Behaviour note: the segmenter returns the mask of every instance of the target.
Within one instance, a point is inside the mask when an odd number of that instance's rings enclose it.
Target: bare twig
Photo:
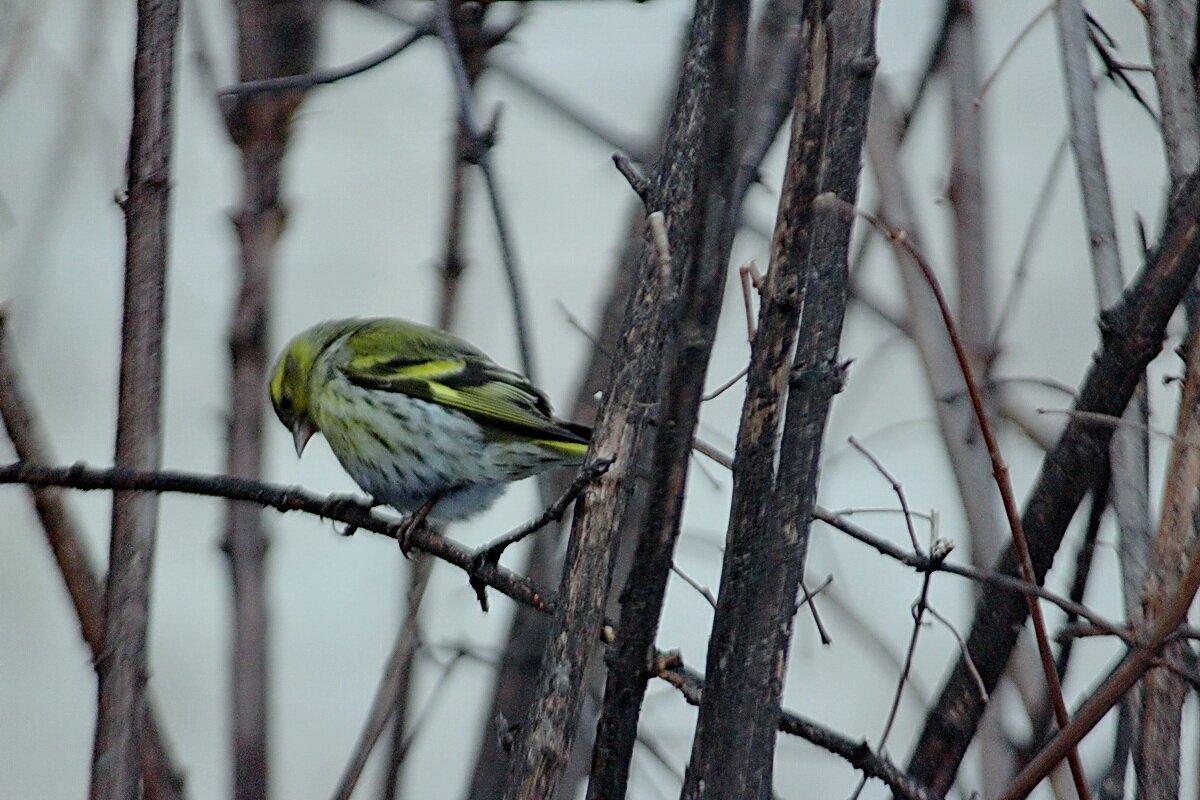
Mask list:
[[[710,589],[702,585],[692,578],[675,564],[671,564],[671,571],[680,578],[704,598],[709,605],[715,609],[716,605],[716,599]]]
[[[390,45],[373,54],[338,68],[277,77],[245,81],[219,89],[219,97],[224,101],[239,97],[294,91],[303,91],[322,85],[326,85],[361,74],[397,56],[417,41],[435,32],[431,20],[416,27]]]
[[[879,460],[858,441],[855,437],[851,436],[848,440],[850,445],[868,459],[877,472],[889,482],[893,491],[899,499],[906,526],[915,553],[921,554],[922,550],[912,521],[913,515],[909,508],[902,484],[885,468]]]
[[[817,723],[792,713],[783,712],[778,722],[778,730],[804,739],[815,745],[840,756],[865,775],[883,781],[902,800],[940,800],[940,796],[913,780],[882,755],[876,753],[863,741],[853,741]],[[658,677],[675,687],[689,704],[697,706],[702,703],[706,682],[700,675],[683,665],[679,658],[659,664]]]
[[[996,351],[1018,306],[1022,290],[1026,284],[1033,251],[1050,216],[1049,211],[1053,193],[1065,163],[1069,138],[1064,135],[1055,151],[1030,212],[1018,255],[1014,263],[1010,288],[1001,306],[991,338],[991,350]]]
[[[471,149],[469,158],[481,169],[490,203],[508,286],[518,346],[523,373],[533,382],[537,383],[537,374],[522,276],[519,269],[506,208],[501,196],[489,153],[494,140],[494,123],[486,130],[478,124],[475,112],[474,92],[456,33],[452,14],[454,5],[450,0],[437,0],[433,24],[447,54],[457,94],[461,128],[468,138]]]
[[[1067,612],[1083,618],[1112,635],[1120,637],[1128,643],[1132,643],[1132,637],[1128,630],[1111,622],[1087,607],[1063,597],[1036,583],[1029,583],[1004,573],[951,562],[943,559],[937,560],[925,555],[907,552],[837,514],[818,506],[814,512],[814,519],[821,521],[861,542],[870,546],[882,554],[919,571],[938,571],[957,575],[1013,593],[1032,595],[1048,601]]]
[[[919,267],[935,296],[967,387],[973,409],[993,465],[993,473],[1010,527],[1012,542],[1022,576],[1026,582],[1035,583],[1037,578],[1007,468],[989,421],[979,387],[972,373],[968,355],[955,327],[951,314],[936,277],[921,253],[908,240],[903,233],[868,215],[863,215],[895,244],[905,250]],[[1026,604],[1033,626],[1043,670],[1059,727],[1064,728],[1069,720],[1059,677],[1056,670],[1042,611],[1035,598],[1026,595]],[[1085,774],[1076,750],[1072,746],[1067,753],[1077,791],[1084,800],[1090,797]],[[844,205],[843,201],[831,198],[832,202]]]
[[[974,663],[966,644],[961,635],[951,622],[933,608],[927,606],[926,610],[929,614],[940,622],[948,629],[958,645],[961,655],[965,660],[969,670],[976,683],[980,698],[985,703],[989,701],[989,695],[983,679]]]
[[[613,164],[629,184],[646,208],[657,209],[658,204],[652,193],[651,185],[637,165],[624,152],[615,152],[612,156]]]
[[[822,619],[815,599],[833,584],[833,575],[828,575],[824,581],[814,590],[809,590],[802,578],[800,588],[803,595],[798,607],[808,607],[822,645],[828,646],[832,644],[833,640]]]
[[[559,499],[545,509],[538,517],[495,539],[477,550],[474,557],[478,568],[485,565],[496,565],[506,549],[542,529],[551,523],[560,521],[586,487],[606,472],[612,463],[612,458],[595,458],[585,464]],[[483,609],[486,613],[488,606],[483,584],[472,579],[472,585]]]
[[[370,755],[390,720],[396,715],[398,698],[404,693],[404,687],[411,684],[411,676],[406,681],[406,674],[413,669],[413,656],[421,643],[418,625],[420,607],[432,564],[428,558],[413,559],[413,568],[407,593],[408,603],[405,619],[399,630],[365,724],[333,796],[335,800],[349,800],[356,787]],[[407,747],[391,754],[390,765],[402,763]],[[406,725],[398,725],[402,731]]]
[[[1165,327],[1200,264],[1197,217],[1200,213],[1200,176],[1192,175],[1177,191],[1169,204],[1158,246],[1148,257],[1142,272],[1117,306],[1103,315],[1103,341],[1078,393],[1077,410],[1120,415],[1134,393],[1146,364],[1160,351]],[[1023,520],[1032,540],[1035,573],[1039,581],[1045,574],[1076,509],[1102,469],[1112,430],[1072,420],[1047,457],[1030,495]],[[975,683],[960,659],[929,716],[910,765],[914,775],[940,790],[950,785],[985,707],[976,698]],[[981,595],[967,645],[990,691],[999,679],[999,667],[1007,662],[1027,612],[1026,604],[989,587]],[[1014,550],[1003,554],[999,568],[1014,574],[1019,570]]]

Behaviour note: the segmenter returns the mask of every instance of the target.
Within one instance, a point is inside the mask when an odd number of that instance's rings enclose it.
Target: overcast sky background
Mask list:
[[[122,187],[128,120],[133,3],[0,0],[0,298],[9,304],[14,349],[59,461],[105,465],[112,459],[124,228],[114,196]],[[297,120],[285,191],[292,210],[279,257],[272,331],[277,344],[317,320],[350,315],[394,315],[429,321],[435,312],[454,101],[440,45],[428,39],[378,70],[311,93]],[[397,625],[403,562],[393,542],[364,533],[345,540],[315,518],[269,514],[273,676],[272,779],[276,797],[303,800],[329,797],[361,726]],[[238,165],[196,57],[203,38],[221,84],[232,80],[232,27],[227,3],[204,0],[185,15],[179,58],[165,418],[165,466],[210,472],[222,469],[228,320],[238,261],[227,213],[237,203]],[[496,75],[485,80],[481,117],[502,100],[504,111],[496,160],[529,290],[541,385],[566,410],[588,345],[562,312],[594,325],[633,197],[609,160],[613,149],[573,127]],[[11,487],[0,497],[0,798],[81,798],[88,780],[96,683],[87,650],[25,494]],[[193,799],[227,796],[228,584],[218,501],[167,495],[162,502],[152,625],[152,688]],[[855,362],[831,423],[820,502],[832,508],[896,506],[890,488],[845,442],[853,433],[903,482],[912,508],[940,512],[940,536],[962,542],[961,516],[913,350],[867,312],[853,311],[842,351]],[[895,654],[903,653],[921,578],[818,526],[809,567],[809,585],[835,577],[824,612],[836,643],[822,648],[805,613],[798,620],[786,705],[852,736],[878,741],[897,673],[859,626],[865,626]],[[562,90],[630,136],[647,137],[660,117],[691,3],[679,0],[532,3],[529,19],[495,56]],[[1021,45],[984,100],[997,298],[1008,285],[1036,193],[1065,129],[1056,35],[1049,15]],[[1064,171],[998,373],[1044,376],[1076,386],[1095,343],[1095,307],[1073,169]],[[490,694],[490,667],[468,660],[457,665],[432,705],[408,769],[412,797],[461,798]],[[1165,185],[1161,149],[1150,119],[1130,98],[1105,83],[1100,92],[1104,136],[1127,277],[1139,262],[1135,214],[1157,232]],[[490,657],[506,632],[511,605],[497,596],[484,616],[460,571],[439,564],[424,609],[431,659],[424,662],[419,698],[430,697],[453,650],[463,643]],[[471,211],[460,332],[506,365],[518,365],[510,315],[490,218],[478,202]],[[948,264],[947,210],[940,201],[948,165],[943,85],[937,84],[906,146],[906,167],[934,263]],[[906,101],[941,18],[935,0],[883,0],[879,25],[880,76]],[[678,565],[715,591],[730,480],[706,461],[694,471]],[[845,797],[857,781],[853,771],[801,741],[781,738],[776,785],[781,798]],[[333,1],[324,20],[320,63],[342,65],[395,39],[403,29],[360,7]],[[269,422],[267,474],[276,481],[333,493],[356,490],[318,439],[297,462],[286,430]],[[957,646],[944,628],[926,631],[889,750],[902,763],[922,714],[917,695],[934,693]],[[677,580],[672,585],[659,643],[702,667],[711,610],[698,594]],[[686,764],[694,715],[670,687],[652,683],[643,726],[677,767]],[[978,3],[985,75],[1043,4],[1019,0]],[[743,367],[748,353],[736,280],[731,280],[708,384],[717,386]],[[475,545],[521,522],[535,511],[534,487],[521,485],[486,514],[450,534]],[[1088,7],[1118,40],[1121,59],[1145,62],[1144,34],[1133,3],[1097,0]],[[731,451],[741,397],[737,389],[705,405],[702,436]],[[106,557],[109,496],[70,495],[99,564]],[[675,779],[651,759],[637,760],[630,795],[638,800],[676,796]],[[946,575],[933,581],[932,603],[966,632],[968,584]],[[1107,533],[1091,603],[1114,618],[1121,614]],[[778,147],[747,215],[769,229],[783,160]],[[1035,476],[1037,452],[1010,433],[1002,438],[1019,497]],[[1113,651],[1085,640],[1067,697],[1083,691]],[[877,246],[864,280],[898,309],[893,261]],[[1152,382],[1157,424],[1169,428],[1177,389]],[[734,259],[766,265],[766,242],[743,232]],[[900,518],[874,515],[861,521],[905,542]],[[1059,393],[1024,389],[1029,407],[1069,405]],[[1092,765],[1106,757],[1109,737],[1097,733],[1083,750]],[[1155,364],[1157,373],[1179,371],[1170,354]],[[874,782],[863,797],[887,796]]]

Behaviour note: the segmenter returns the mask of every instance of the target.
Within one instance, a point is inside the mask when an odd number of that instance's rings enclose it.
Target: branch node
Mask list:
[[[614,164],[618,170],[625,178],[640,199],[647,212],[653,211],[658,204],[655,199],[651,184],[638,167],[629,156],[621,152],[616,152],[611,156]]]

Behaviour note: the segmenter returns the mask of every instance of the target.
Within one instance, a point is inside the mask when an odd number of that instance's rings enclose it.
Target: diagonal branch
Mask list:
[[[83,543],[84,538],[69,510],[59,488],[31,487],[30,493],[47,540],[75,609],[82,635],[96,663],[100,660],[104,627],[104,599],[100,580]],[[23,462],[50,464],[44,434],[22,390],[20,379],[8,349],[7,314],[0,308],[0,417],[17,454]],[[142,784],[148,800],[181,800],[184,796],[184,781],[164,738],[158,721],[159,713],[149,699],[139,743]]]
[[[646,668],[647,654],[654,649],[675,547],[680,532],[692,447],[736,226],[739,193],[735,140],[736,111],[749,17],[749,2],[697,3],[681,87],[695,96],[693,117],[674,132],[681,144],[697,152],[689,173],[680,171],[687,190],[676,203],[648,209],[660,274],[673,283],[663,315],[671,319],[664,345],[664,365],[650,456],[650,477],[632,566],[621,600],[621,613],[615,645],[606,660],[609,667],[587,798],[594,800],[625,796],[644,694],[651,675]],[[671,226],[669,235],[663,222],[664,213]]]
[[[1075,409],[1120,416],[1132,396],[1146,366],[1160,351],[1167,324],[1200,264],[1200,175],[1192,174],[1171,201],[1158,247],[1148,257],[1145,267],[1118,304],[1102,316],[1102,344],[1083,383]],[[1043,580],[1077,507],[1103,467],[1113,428],[1072,417],[1055,448],[1047,455],[1022,517],[1037,582]],[[960,658],[928,717],[910,763],[911,774],[938,792],[948,790],[985,708],[964,659]],[[979,667],[987,690],[992,692],[1009,658],[1027,612],[1025,601],[991,587],[985,587],[968,638],[968,652]],[[998,571],[1018,575],[1017,557],[1011,547],[1000,559]]]

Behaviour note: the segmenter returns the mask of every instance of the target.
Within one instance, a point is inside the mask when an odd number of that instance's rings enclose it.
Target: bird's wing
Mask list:
[[[498,366],[481,354],[471,353],[410,357],[405,355],[384,357],[380,353],[360,353],[351,355],[340,368],[349,381],[365,388],[402,393],[418,399],[438,403],[463,412],[482,425],[556,442],[586,445],[588,440],[586,428],[554,419],[547,398],[521,375]]]

